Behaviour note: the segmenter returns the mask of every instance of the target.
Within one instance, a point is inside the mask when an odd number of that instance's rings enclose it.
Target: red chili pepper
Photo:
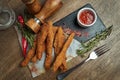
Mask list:
[[[23,16],[19,15],[18,18],[18,22],[23,25],[24,25],[24,20]]]
[[[22,46],[23,52],[23,56],[26,57],[27,45],[28,47],[27,41],[25,37],[22,37]]]

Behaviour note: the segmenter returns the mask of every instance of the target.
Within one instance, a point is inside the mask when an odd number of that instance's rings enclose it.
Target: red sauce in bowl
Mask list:
[[[79,18],[79,19],[83,24],[88,25],[92,24],[94,22],[95,18],[95,16],[93,12],[89,10],[84,10],[80,13]]]

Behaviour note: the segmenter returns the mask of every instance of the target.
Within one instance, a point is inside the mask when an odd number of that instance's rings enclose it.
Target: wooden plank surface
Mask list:
[[[109,43],[112,48],[111,50],[104,55],[97,59],[93,61],[91,61],[85,64],[77,69],[66,78],[65,80],[120,80],[120,57],[119,59],[120,53],[120,49],[119,51],[120,43],[120,21],[120,0],[63,0],[64,5],[63,6],[57,13],[52,16],[51,16],[50,20],[54,21],[54,22],[60,19],[79,8],[87,3],[89,3],[93,5],[93,6],[96,10],[99,16],[100,16],[104,23],[107,27],[113,24],[113,31],[109,38],[104,41],[101,41],[100,45],[101,44],[105,43]],[[19,65],[23,58],[22,57],[20,54],[21,54],[21,49],[19,45],[16,32],[14,28],[12,27],[4,31],[0,31],[0,80],[56,80],[55,77],[56,77],[56,73],[51,72],[53,71],[48,71],[48,72],[37,77],[33,79],[31,76],[29,69],[27,67],[23,68],[19,66]],[[14,10],[16,11],[16,14],[18,14],[22,12],[25,6],[24,5],[20,0],[9,0],[9,3]],[[71,67],[83,60],[79,57],[78,57],[74,59],[68,64]]]

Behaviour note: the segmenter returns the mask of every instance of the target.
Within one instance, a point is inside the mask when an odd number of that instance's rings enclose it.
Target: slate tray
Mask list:
[[[75,39],[76,39],[80,42],[85,42],[89,40],[94,37],[95,37],[96,34],[100,34],[101,32],[102,31],[106,29],[106,28],[102,21],[98,15],[97,13],[97,19],[96,23],[92,26],[88,28],[83,28],[78,25],[77,20],[77,14],[79,10],[85,7],[87,7],[91,8],[95,10],[91,5],[92,4],[86,4],[86,5],[73,12],[60,20],[54,23],[55,26],[62,26],[63,28],[68,27],[73,30],[80,31],[82,35],[80,37],[76,36],[75,35]],[[87,37],[86,35],[87,33]]]

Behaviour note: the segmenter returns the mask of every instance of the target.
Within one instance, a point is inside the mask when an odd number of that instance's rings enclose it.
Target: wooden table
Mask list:
[[[97,59],[98,60],[91,61],[83,65],[77,69],[66,78],[65,80],[120,80],[120,48],[119,50],[120,44],[120,12],[120,0],[63,0],[64,4],[64,6],[54,15],[50,18],[50,19],[54,21],[54,22],[62,18],[75,10],[88,3],[92,4],[93,6],[96,10],[99,16],[100,16],[104,23],[107,27],[113,24],[114,27],[113,28],[112,34],[105,40],[100,42],[102,43],[99,44],[107,43],[111,44],[112,48],[111,50],[104,55]],[[21,55],[20,56],[21,52],[22,52],[18,41],[16,32],[14,28],[12,27],[4,31],[0,31],[0,80],[55,80],[56,74],[50,71],[35,78],[34,79],[32,78],[29,70],[27,66],[23,68],[19,66],[20,63],[23,59]],[[16,14],[21,13],[25,6],[23,4],[20,0],[9,0],[10,5],[11,5],[16,12]],[[79,57],[78,57],[74,59],[68,65],[72,64],[71,67],[83,60]]]

